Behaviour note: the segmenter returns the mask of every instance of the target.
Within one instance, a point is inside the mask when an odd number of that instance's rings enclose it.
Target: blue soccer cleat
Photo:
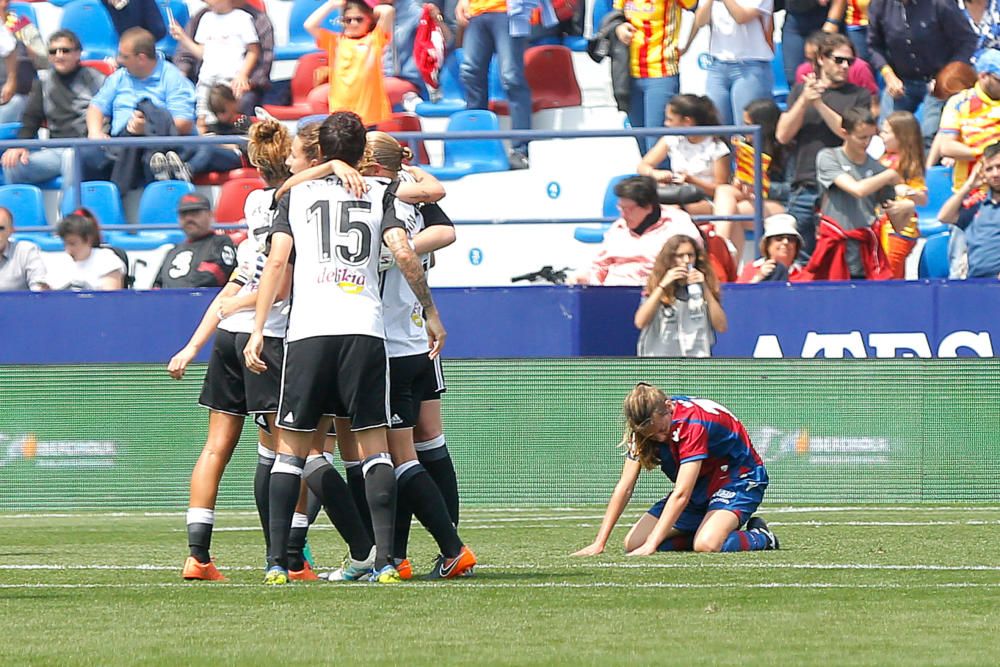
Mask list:
[[[753,532],[763,535],[767,538],[768,542],[767,550],[775,550],[779,549],[779,542],[777,537],[769,528],[765,520],[759,517],[755,516],[747,520],[746,531]]]

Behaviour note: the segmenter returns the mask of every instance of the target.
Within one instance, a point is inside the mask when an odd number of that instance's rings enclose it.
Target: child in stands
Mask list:
[[[885,147],[885,153],[880,161],[885,166],[898,172],[904,181],[895,187],[896,197],[910,199],[917,206],[924,206],[928,200],[928,190],[925,179],[925,162],[921,129],[918,122],[911,112],[900,111],[892,113],[882,124],[880,134]],[[881,225],[879,233],[894,279],[905,278],[905,261],[915,245],[920,232],[915,214],[898,230],[887,222]]]

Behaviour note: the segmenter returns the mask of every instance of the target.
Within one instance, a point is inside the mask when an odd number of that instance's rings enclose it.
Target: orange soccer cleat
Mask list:
[[[394,565],[400,578],[404,580],[408,580],[412,579],[412,563],[407,559],[402,559]]]
[[[189,556],[185,561],[182,573],[182,578],[186,580],[221,581],[226,581],[226,579],[219,571],[216,567],[213,562],[201,563],[193,556]]]
[[[439,556],[432,570],[427,579],[450,579],[462,576],[467,572],[471,571],[477,563],[476,555],[467,546],[463,546],[460,552],[456,557],[448,559],[443,556]]]
[[[290,581],[318,581],[319,578],[307,561],[303,561],[303,569],[298,571],[290,570],[288,574]]]

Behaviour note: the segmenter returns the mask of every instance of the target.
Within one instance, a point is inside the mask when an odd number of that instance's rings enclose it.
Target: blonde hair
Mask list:
[[[364,156],[362,162],[362,171],[379,166],[395,174],[399,172],[403,163],[413,159],[413,152],[409,147],[403,146],[393,137],[387,133],[380,131],[369,131],[366,136],[366,144]]]
[[[654,415],[665,411],[668,398],[664,392],[651,384],[639,382],[623,400],[623,412],[625,423],[622,440],[619,446],[623,447],[638,460],[643,468],[648,469],[656,467],[660,462],[658,445],[638,432],[649,424]]]
[[[268,185],[275,187],[290,176],[286,161],[291,149],[291,139],[287,129],[283,124],[275,120],[263,120],[252,125],[249,130],[248,152],[250,163],[257,168]]]

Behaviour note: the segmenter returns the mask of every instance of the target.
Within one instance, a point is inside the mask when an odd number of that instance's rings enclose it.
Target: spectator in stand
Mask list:
[[[190,181],[193,174],[228,171],[242,167],[244,163],[244,148],[242,144],[228,144],[200,145],[195,148],[186,161],[172,151],[153,153],[150,159],[150,167],[157,180],[177,179]],[[216,83],[208,94],[208,106],[214,120],[207,125],[203,134],[207,136],[220,135],[231,135],[246,136],[249,128],[249,120],[239,112],[239,104],[229,85]]]
[[[659,127],[664,123],[666,107],[671,98],[680,92],[679,73],[679,44],[681,24],[681,9],[694,10],[698,0],[657,0],[645,3],[637,3],[614,0],[614,10],[623,12],[625,19],[615,30],[616,37],[629,47],[629,60],[630,76],[628,117],[632,127]],[[645,154],[656,144],[656,137],[641,137],[640,148]]]
[[[988,49],[978,57],[976,64],[977,82],[973,87],[956,94],[947,100],[941,119],[939,134],[933,145],[944,157],[954,159],[954,190],[966,182],[973,166],[978,161],[986,146],[1000,140],[1000,50]]]
[[[898,111],[890,115],[881,125],[880,135],[886,151],[879,161],[885,166],[898,172],[903,182],[895,186],[896,198],[911,199],[916,206],[925,206],[928,201],[928,190],[925,175],[923,143],[919,123],[910,112]],[[905,276],[905,262],[920,235],[917,216],[913,215],[902,228],[896,229],[884,220],[878,232],[894,278],[902,280]]]
[[[179,223],[186,235],[186,241],[176,246],[166,255],[153,283],[153,288],[177,288],[220,287],[225,285],[236,266],[236,251],[233,243],[228,236],[215,234],[211,227],[213,220],[211,206],[207,198],[197,192],[183,195],[178,204]]]
[[[885,167],[866,153],[870,142],[878,131],[876,120],[868,108],[854,108],[844,111],[842,125],[846,136],[842,147],[821,149],[817,157],[817,179],[823,190],[822,219],[817,234],[817,248],[804,272],[807,279],[830,280],[863,279],[887,279],[893,277],[873,224],[882,211],[896,230],[903,229],[916,210],[912,200],[895,198],[894,186],[903,182],[897,171]]]
[[[248,13],[251,17],[260,49],[259,55],[248,77],[249,87],[239,98],[241,114],[253,116],[255,107],[262,103],[264,95],[271,87],[270,73],[274,58],[274,27],[266,12],[260,10],[246,0],[232,0],[231,4],[235,9]],[[184,43],[179,40],[173,61],[185,76],[193,82],[197,81],[202,59],[186,47]],[[204,7],[190,19],[184,29],[187,36],[193,40],[204,17],[214,11],[210,7]]]
[[[95,69],[80,66],[81,45],[76,35],[69,30],[58,30],[50,36],[48,49],[51,68],[49,75],[44,81],[37,79],[33,82],[17,139],[28,140],[36,139],[40,128],[45,124],[52,139],[87,137],[86,107],[105,81],[105,76]],[[40,183],[62,175],[65,188],[77,180],[73,170],[73,150],[66,148],[45,148],[31,152],[24,148],[13,148],[7,150],[0,159],[5,183]],[[106,171],[84,163],[81,180],[100,179],[106,177]]]
[[[195,116],[195,94],[193,86],[174,65],[157,54],[152,34],[141,28],[133,28],[126,31],[119,40],[118,61],[121,67],[108,77],[87,108],[88,137],[92,139],[108,138],[106,123],[110,119],[110,136],[185,135],[193,133]],[[101,159],[106,163],[116,162],[112,177],[123,192],[134,187],[137,181],[141,183],[139,156],[126,155],[131,149],[120,149],[89,149],[96,152],[86,159],[98,161],[95,155],[102,153]]]
[[[843,35],[832,35],[820,48],[818,61],[820,76],[809,75],[804,82],[795,86],[789,96],[787,109],[779,119],[776,132],[778,142],[787,146],[794,145],[792,187],[788,202],[788,211],[796,218],[798,230],[803,239],[799,260],[803,264],[807,263],[816,243],[816,216],[820,193],[816,177],[816,157],[821,148],[840,146],[843,142],[842,114],[848,109],[857,107],[870,108],[872,97],[869,92],[847,81],[847,73],[854,57],[850,42]]]
[[[870,60],[870,51],[868,45],[868,11],[870,0],[847,0],[844,15],[844,26],[848,37],[853,45],[856,56],[861,60],[871,69]]]
[[[10,238],[14,231],[14,219],[9,209],[0,206],[0,291],[13,291],[22,290],[41,291],[49,289],[46,267],[36,244],[24,240],[14,240]]]
[[[488,83],[488,72],[492,55],[497,55],[501,81],[508,98],[512,130],[530,130],[532,125],[532,97],[525,77],[524,56],[530,30],[530,10],[515,15],[513,4],[505,0],[459,0],[455,10],[459,26],[464,26],[463,49],[464,56],[460,71],[460,77],[466,92],[467,109],[488,109],[489,98]],[[528,168],[527,141],[512,141],[511,170]],[[518,3],[523,8],[527,8],[527,3]]]
[[[688,51],[698,31],[706,25],[710,25],[710,54],[712,63],[708,68],[706,92],[717,108],[722,125],[732,125],[735,119],[740,119],[745,108],[752,100],[770,96],[774,85],[772,67],[774,52],[772,33],[773,29],[773,0],[703,0],[697,7],[695,24],[681,53]]]
[[[137,27],[148,30],[153,36],[155,41],[159,41],[167,35],[168,29],[165,25],[156,0],[101,0],[104,5],[119,36],[129,29]]]
[[[170,26],[171,35],[196,57],[201,60],[196,89],[197,100],[196,111],[198,131],[203,134],[207,131],[207,124],[216,120],[209,109],[208,98],[212,87],[217,84],[229,85],[237,99],[250,89],[249,78],[260,56],[261,49],[252,18],[247,12],[235,8],[231,0],[207,0],[211,12],[202,17],[193,38],[189,36],[179,24],[172,22]]]
[[[317,70],[315,84],[328,80],[330,84],[329,111],[350,110],[358,114],[366,126],[372,126],[391,118],[391,111],[382,70],[383,55],[392,38],[394,11],[390,4],[376,4],[378,0],[329,0],[310,15],[304,24],[306,29],[316,40],[317,46],[329,53],[329,67]],[[322,26],[328,15],[338,8],[342,8],[343,33],[335,33]]]
[[[803,239],[797,230],[795,218],[786,212],[769,216],[763,221],[764,233],[760,243],[761,257],[745,265],[737,282],[753,284],[765,281],[776,282],[798,281],[801,276],[801,266],[796,260]]]
[[[941,222],[955,225],[964,230],[967,247],[967,278],[1000,278],[1000,143],[993,143],[985,148],[982,157],[961,187],[943,205],[938,215]],[[984,185],[989,189],[985,193],[981,189]]]
[[[959,5],[964,11],[970,22],[971,27],[978,37],[976,56],[983,50],[1000,47],[1000,13],[995,0],[959,0]]]
[[[784,22],[781,31],[782,38],[783,66],[787,82],[795,81],[796,69],[805,58],[805,43],[808,37],[817,31],[834,34],[839,32],[844,24],[843,19],[847,0],[786,0],[785,6],[786,10]],[[860,0],[866,4],[866,0]]]
[[[677,234],[684,234],[701,241],[701,235],[687,213],[675,207],[659,205],[655,179],[644,176],[625,178],[615,186],[614,193],[618,198],[618,206],[621,216],[608,230],[591,266],[570,278],[569,283],[597,285],[643,285],[652,269],[655,259],[666,240]]]
[[[872,0],[869,9],[869,46],[873,65],[883,76],[885,85],[880,104],[883,119],[896,110],[915,112],[922,104],[922,132],[928,146],[938,129],[944,103],[931,94],[928,85],[945,65],[954,61],[969,62],[977,47],[978,39],[965,15],[954,0],[896,0]]]
[[[634,325],[641,331],[637,345],[637,357],[710,357],[717,333],[724,333],[727,329],[727,319],[721,304],[721,288],[707,257],[699,242],[687,235],[679,234],[668,239],[657,255],[643,293],[643,298],[634,316]]]
[[[107,290],[118,290],[123,288],[127,269],[117,254],[112,249],[100,247],[100,231],[93,217],[72,213],[61,220],[57,228],[57,233],[62,240],[69,260],[61,268],[61,281],[58,288],[78,291]]]
[[[6,57],[6,68],[0,68],[0,123],[15,122],[20,121],[33,82],[37,80],[36,69],[47,67],[45,44],[38,29],[26,16],[18,14],[10,8],[10,0],[0,0],[0,15],[6,24],[0,29],[0,57]],[[13,54],[9,51],[13,46]]]
[[[870,64],[857,55],[857,48],[852,42],[851,46],[855,57],[849,68],[847,78],[848,82],[866,89],[874,96],[878,95],[879,89],[872,72]],[[799,84],[804,82],[806,75],[815,73],[817,60],[820,50],[820,46],[830,34],[822,31],[817,31],[808,38],[805,44],[805,54],[806,60],[799,65],[795,74],[795,83]]]

